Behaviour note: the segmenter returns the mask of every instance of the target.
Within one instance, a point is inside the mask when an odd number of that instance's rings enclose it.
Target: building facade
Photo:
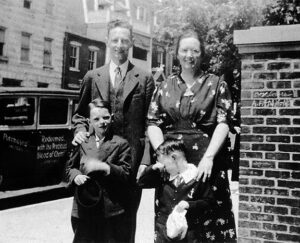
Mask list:
[[[0,0],[0,86],[17,86],[61,88],[63,60],[63,42],[66,28],[65,9],[64,1],[44,0],[16,0],[12,1],[6,0]]]
[[[157,68],[161,67],[161,63],[165,67],[167,54],[162,43],[154,42],[152,37],[153,33],[152,33],[154,17],[153,7],[147,1],[137,0],[66,0],[70,6],[74,4],[82,7],[82,10],[77,10],[78,14],[74,18],[74,13],[70,13],[68,17],[70,21],[72,20],[73,24],[73,31],[76,27],[80,33],[85,33],[87,38],[96,40],[106,42],[107,32],[107,23],[113,19],[124,19],[130,22],[133,27],[134,45],[129,54],[129,59],[136,65],[150,72],[152,70],[156,74]],[[80,28],[80,19],[84,20],[86,27]],[[106,52],[106,63],[110,62],[108,50]],[[153,63],[153,60],[159,60],[159,61]],[[151,51],[155,48],[155,52]]]
[[[105,51],[106,47],[105,43],[98,41],[92,40],[85,37],[70,33],[66,33],[64,43],[64,59],[63,76],[62,87],[66,89],[79,89],[81,84],[82,79],[88,70],[91,70],[104,65],[105,57]]]

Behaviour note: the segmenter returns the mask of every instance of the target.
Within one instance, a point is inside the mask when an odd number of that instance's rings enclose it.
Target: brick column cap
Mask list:
[[[238,45],[245,44],[266,43],[291,42],[300,41],[300,25],[283,25],[279,26],[271,26],[251,27],[250,29],[246,30],[238,30],[234,31],[234,44]]]
[[[240,54],[247,53],[277,52],[290,51],[300,51],[300,24],[298,25],[292,25],[272,26],[252,27],[247,30],[238,30],[234,31],[234,44],[237,45]]]

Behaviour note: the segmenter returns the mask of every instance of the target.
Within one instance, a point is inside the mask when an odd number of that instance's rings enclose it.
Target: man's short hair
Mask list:
[[[90,111],[94,108],[106,108],[109,112],[110,114],[111,112],[111,107],[109,102],[107,101],[105,101],[99,98],[97,98],[93,100],[89,103],[89,111]]]
[[[157,156],[162,155],[169,155],[173,152],[177,151],[182,152],[185,156],[186,154],[186,148],[184,144],[183,140],[171,139],[167,139],[157,148],[156,153]]]
[[[130,36],[132,39],[133,35],[133,28],[132,26],[129,22],[125,20],[116,19],[114,20],[110,20],[112,21],[108,22],[107,27],[107,36],[109,36],[110,31],[115,28],[119,27],[127,29],[130,31]]]

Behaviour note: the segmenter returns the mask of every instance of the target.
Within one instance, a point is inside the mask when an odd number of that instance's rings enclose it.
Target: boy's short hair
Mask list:
[[[175,151],[179,151],[186,155],[186,148],[184,144],[183,140],[171,139],[167,139],[157,148],[156,153],[157,156],[162,155],[168,155]]]
[[[110,114],[111,112],[111,108],[110,103],[99,98],[97,98],[93,100],[89,103],[88,107],[89,105],[89,112],[94,108],[106,108],[109,112]]]
[[[115,28],[119,27],[127,29],[130,31],[130,36],[132,39],[133,35],[133,28],[132,26],[129,22],[125,20],[116,19],[114,20],[110,20],[112,21],[108,22],[107,27],[107,36],[109,36],[110,31]]]

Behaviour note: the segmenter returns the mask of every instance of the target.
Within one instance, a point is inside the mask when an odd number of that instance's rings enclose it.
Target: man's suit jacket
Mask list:
[[[75,148],[67,164],[66,170],[66,174],[69,187],[75,187],[74,179],[77,175],[84,174],[84,166],[86,162],[85,158],[91,157],[107,163],[110,167],[110,175],[104,175],[100,172],[93,175],[93,179],[97,180],[101,187],[103,198],[103,203],[99,207],[87,209],[78,204],[76,199],[73,200],[72,216],[79,218],[91,217],[104,215],[108,217],[112,216],[129,209],[130,205],[131,192],[132,190],[130,182],[131,166],[131,157],[130,146],[126,140],[118,136],[114,135],[107,136],[98,149],[96,145],[95,136],[93,135],[89,137],[88,141],[83,143]]]
[[[134,66],[133,64],[129,62],[128,70],[124,78],[124,83],[122,95],[119,99],[119,107],[123,107],[123,110],[119,110],[115,112],[122,112],[123,122],[116,127],[114,127],[114,133],[122,136],[127,139],[131,147],[133,165],[132,163],[133,176],[135,177],[144,153],[145,141],[145,137],[146,117],[154,88],[154,82],[151,75]],[[89,71],[84,78],[80,93],[80,98],[78,106],[73,117],[73,123],[75,130],[75,134],[79,131],[87,131],[86,117],[88,117],[88,104],[94,99],[99,97],[104,100],[110,102],[110,84],[109,65],[106,65],[97,69]],[[145,147],[149,150],[149,144]]]

